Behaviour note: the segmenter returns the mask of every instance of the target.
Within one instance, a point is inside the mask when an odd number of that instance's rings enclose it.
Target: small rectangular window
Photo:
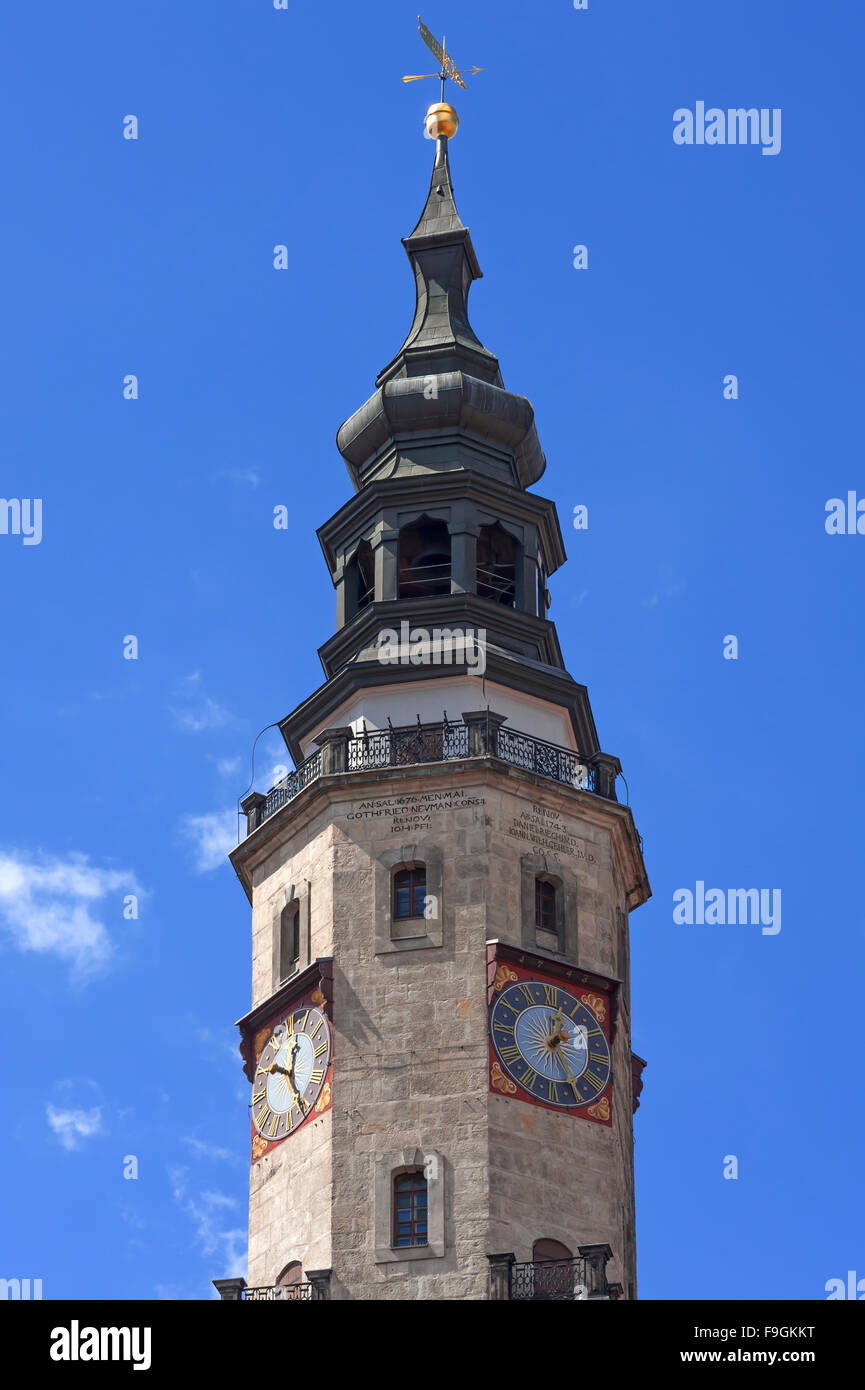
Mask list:
[[[294,903],[286,906],[282,911],[280,926],[280,979],[285,980],[295,973],[299,966],[300,950],[300,904]]]
[[[556,914],[556,890],[554,884],[542,878],[536,878],[535,885],[535,928],[553,932],[557,931]]]
[[[424,917],[426,905],[426,869],[423,864],[412,868],[399,870],[394,874],[393,885],[393,915],[395,920],[403,920],[420,917]]]
[[[427,1182],[422,1172],[402,1173],[393,1180],[393,1247],[424,1246],[428,1244],[427,1207]]]

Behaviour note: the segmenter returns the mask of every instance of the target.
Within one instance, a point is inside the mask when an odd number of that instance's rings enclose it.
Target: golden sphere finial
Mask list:
[[[452,138],[456,133],[459,125],[459,118],[453,106],[445,102],[431,104],[426,114],[425,125],[427,136],[431,139],[437,139],[442,136],[448,139]]]

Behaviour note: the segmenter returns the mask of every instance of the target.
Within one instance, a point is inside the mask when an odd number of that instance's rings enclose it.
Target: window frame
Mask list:
[[[283,983],[297,973],[300,967],[301,945],[301,906],[299,900],[295,899],[284,905],[280,914],[279,961],[280,983]]]
[[[549,877],[538,873],[535,877],[535,930],[546,931],[558,937],[557,906],[557,885]]]
[[[404,864],[395,866],[392,873],[392,893],[391,912],[393,921],[405,922],[426,919],[427,880],[427,867],[424,861],[416,861],[411,864]],[[398,893],[405,891],[406,887],[408,891],[408,912],[398,911]],[[416,911],[416,899],[419,888],[422,888],[423,907],[420,912]],[[403,876],[407,876],[408,882],[403,886],[398,883]]]
[[[391,1244],[393,1250],[399,1251],[420,1249],[429,1245],[429,1183],[422,1169],[417,1168],[402,1171],[393,1175],[391,1193]],[[401,1244],[398,1226],[400,1208],[397,1201],[402,1192],[409,1194],[409,1244]],[[417,1218],[418,1204],[417,1199],[423,1196],[423,1221]],[[424,1229],[423,1239],[415,1239],[416,1230],[422,1224]]]

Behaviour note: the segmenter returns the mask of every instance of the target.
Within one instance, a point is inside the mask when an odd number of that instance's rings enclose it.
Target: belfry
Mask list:
[[[549,610],[548,579],[566,560],[555,504],[532,491],[546,467],[529,400],[506,389],[496,357],[477,337],[468,318],[468,291],[482,270],[454,199],[448,148],[459,120],[444,99],[426,115],[435,155],[428,198],[405,246],[415,280],[416,306],[408,336],[377,377],[373,394],[337,431],[354,493],[318,533],[336,595],[336,629],[319,651],[326,679],[279,726],[296,769],[269,792],[246,797],[247,835],[230,857],[252,906],[252,1007],[239,1022],[244,1070],[251,1087],[249,1280],[215,1280],[223,1299],[599,1299],[636,1297],[633,1128],[642,1064],[630,1044],[629,913],[651,893],[631,810],[617,799],[618,758],[601,750],[586,689],[567,672]]]

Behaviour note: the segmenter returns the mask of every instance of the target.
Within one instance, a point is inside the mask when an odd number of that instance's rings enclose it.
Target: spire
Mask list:
[[[340,427],[336,441],[357,490],[377,481],[428,472],[474,471],[524,489],[539,479],[546,467],[528,399],[505,390],[496,356],[481,343],[469,322],[467,300],[471,283],[482,275],[469,233],[456,209],[447,147],[459,124],[455,108],[444,102],[431,105],[425,119],[427,134],[437,142],[429,194],[415,229],[403,242],[415,277],[416,303],[412,326],[398,353],[377,376],[375,394]]]
[[[416,304],[414,319],[405,341],[392,361],[378,374],[377,387],[396,377],[413,377],[460,370],[489,383],[502,386],[498,360],[480,341],[469,323],[467,299],[471,283],[482,276],[469,231],[460,220],[455,201],[449,161],[447,136],[439,133],[428,198],[414,230],[403,242],[415,276]]]
[[[462,223],[456,207],[450,169],[447,137],[440,135],[436,141],[436,152],[428,197],[422,213],[412,233],[402,241],[410,255],[412,245],[420,245],[424,238],[436,233],[443,234],[461,233],[470,241],[468,230]],[[475,259],[475,268],[474,278],[480,278],[482,274]]]

